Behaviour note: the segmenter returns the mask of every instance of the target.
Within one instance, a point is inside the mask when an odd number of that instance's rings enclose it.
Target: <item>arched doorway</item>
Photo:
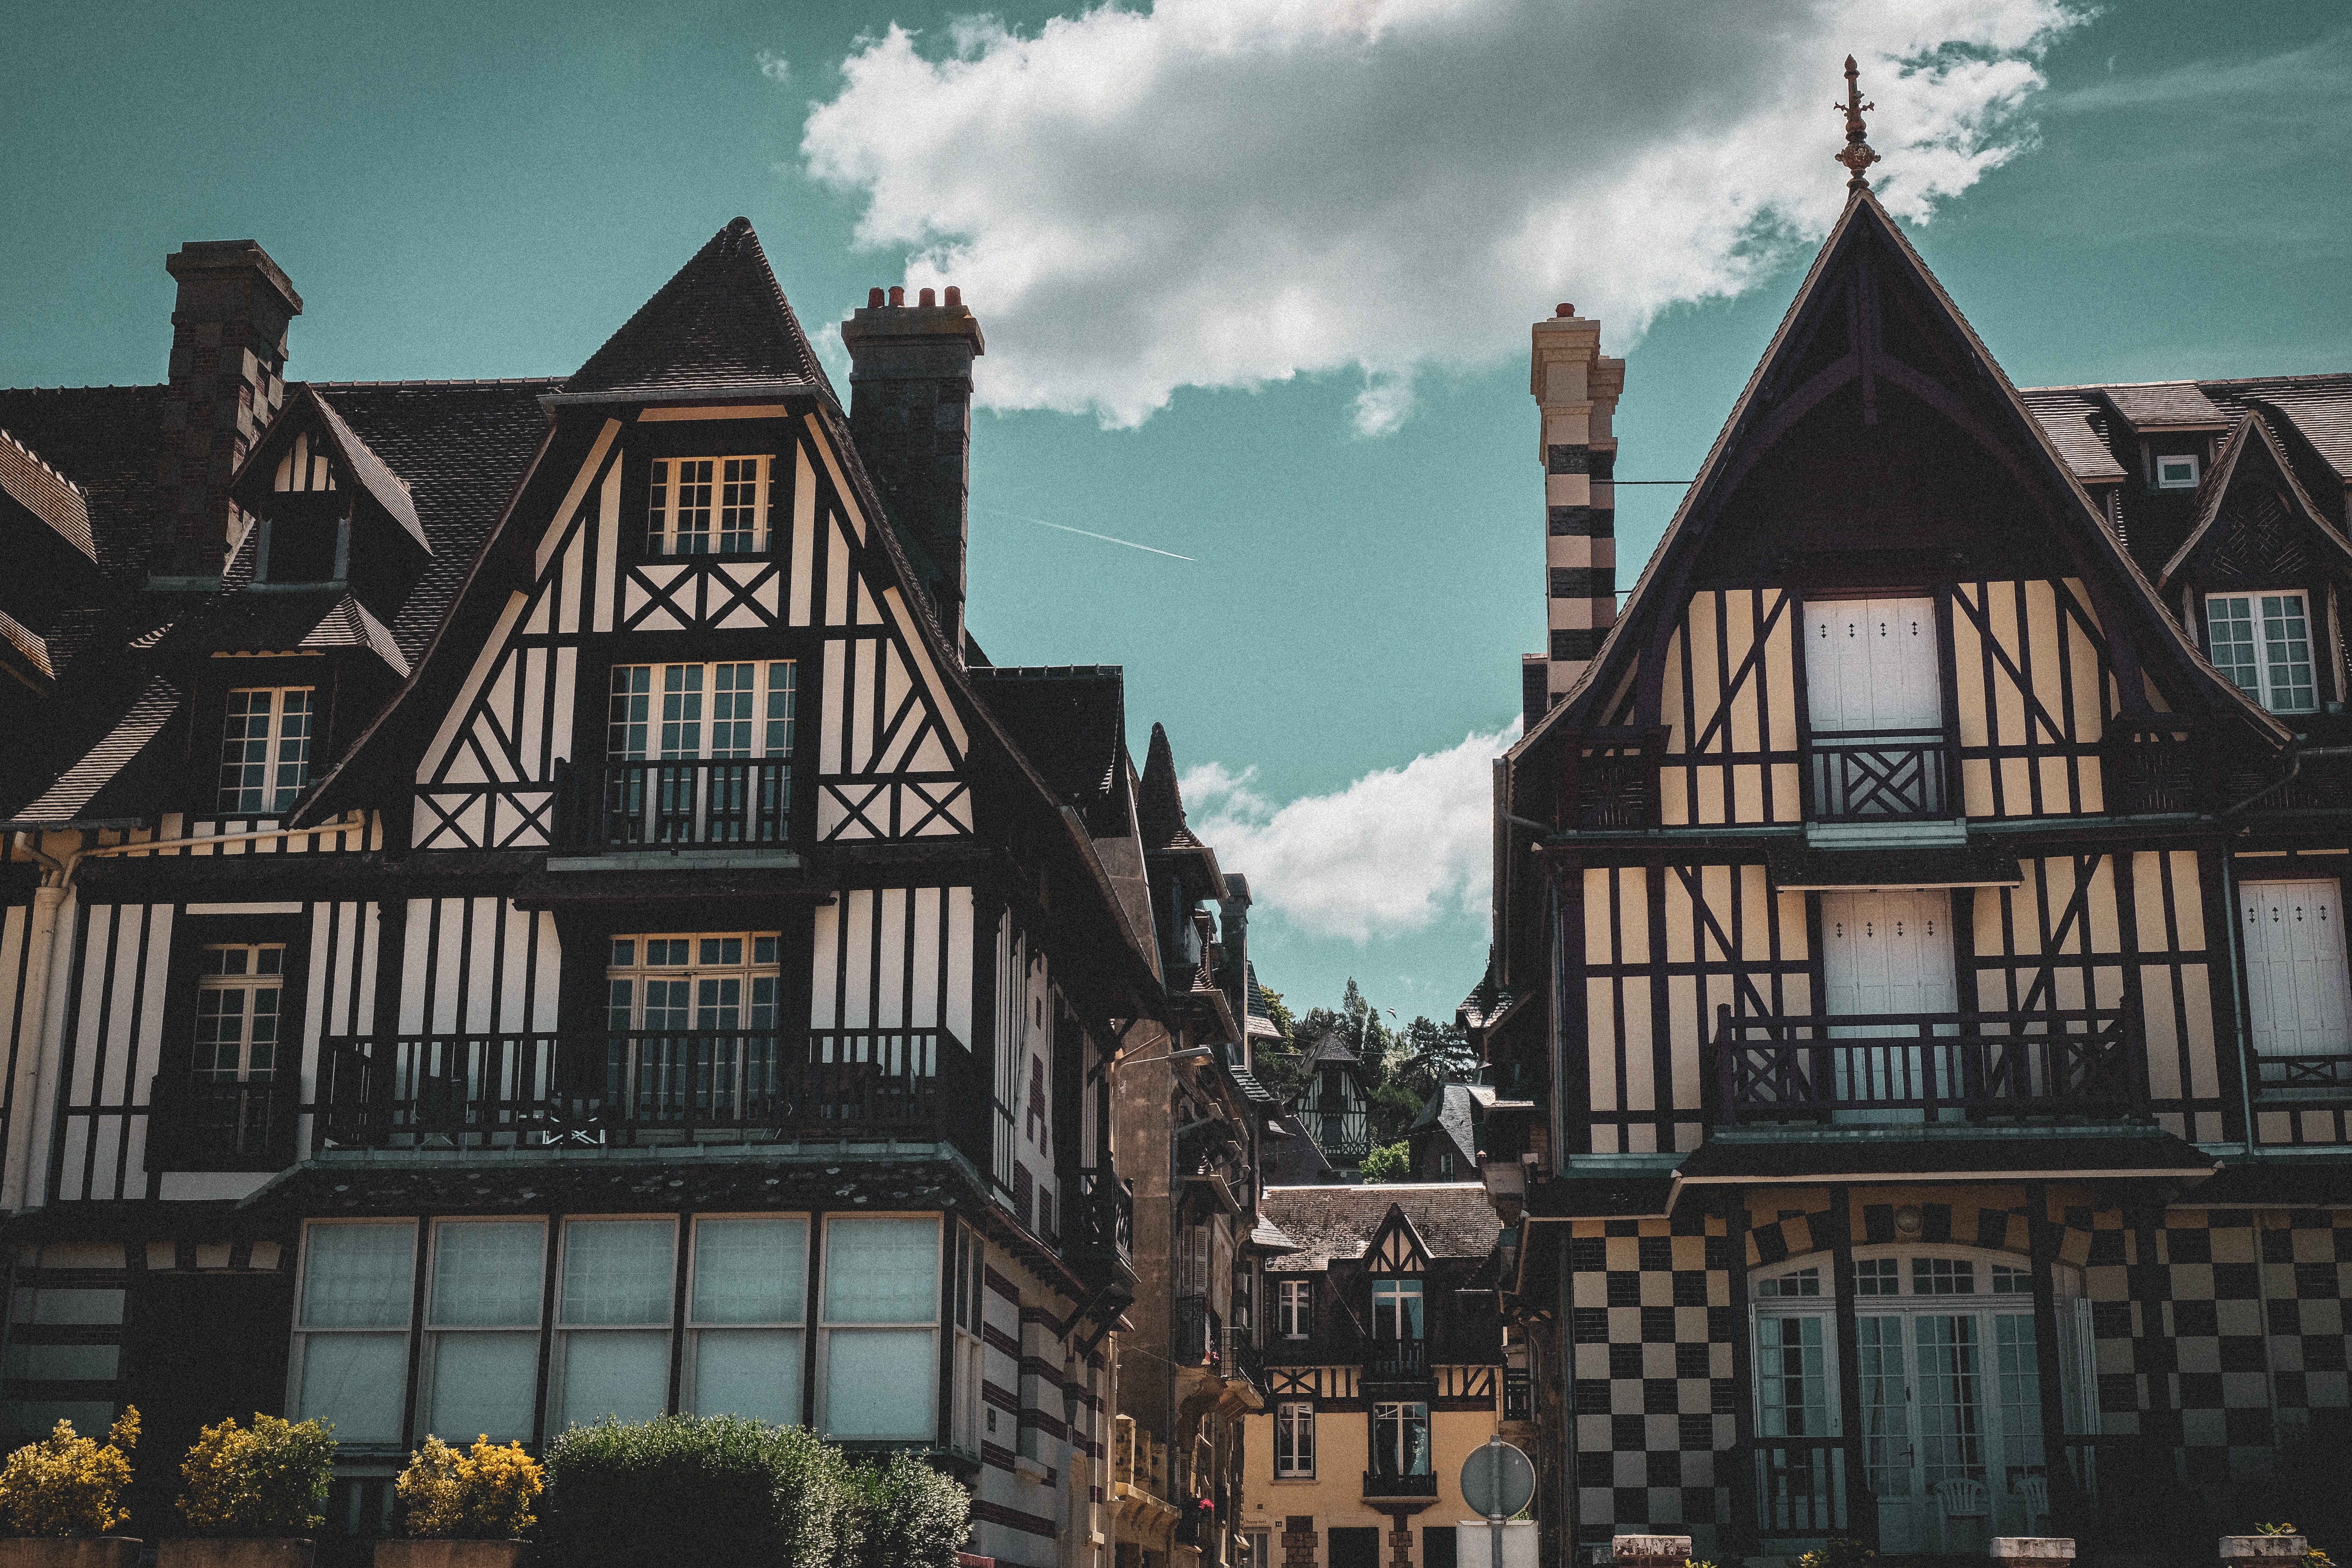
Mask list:
[[[1876,1499],[1884,1552],[1982,1554],[1991,1536],[2042,1534],[2049,1526],[2049,1486],[2040,1391],[2041,1346],[2034,1319],[2031,1263],[2016,1255],[1956,1246],[1862,1246],[1853,1252],[1859,1444],[1863,1480]],[[1760,1448],[1775,1438],[1845,1438],[1831,1259],[1819,1254],[1754,1277],[1755,1419]],[[2096,1404],[2084,1385],[2091,1373],[2089,1318],[2078,1270],[2060,1264],[2055,1271],[2060,1343],[2056,1346],[2067,1431],[2084,1431]],[[1762,1479],[1767,1513],[1804,1509],[1792,1488],[1820,1489],[1846,1480],[1843,1466],[1810,1465],[1794,1478],[1768,1465]]]

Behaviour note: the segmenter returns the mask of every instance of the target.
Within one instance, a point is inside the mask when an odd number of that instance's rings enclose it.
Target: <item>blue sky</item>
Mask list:
[[[1109,14],[1025,4],[981,25],[937,4],[238,5],[22,8],[12,15],[7,211],[0,234],[0,378],[20,386],[161,380],[173,292],[161,258],[186,238],[257,237],[305,294],[289,370],[321,380],[567,373],[729,216],[751,216],[803,322],[819,331],[881,283],[960,279],[991,340],[973,450],[972,627],[997,662],[1125,664],[1134,747],[1161,720],[1233,868],[1253,873],[1260,973],[1297,1004],[1333,1001],[1349,973],[1399,1014],[1448,1014],[1482,963],[1485,758],[1517,708],[1517,658],[1542,637],[1540,495],[1525,325],[1573,299],[1629,363],[1619,474],[1677,479],[1693,472],[1837,207],[1839,59],[1864,56],[1883,189],[1987,342],[2019,384],[2352,369],[2344,176],[2352,161],[2352,23],[2340,5],[2115,4],[2091,16],[2054,0],[1832,1],[1769,8],[1481,0],[1180,0]],[[1654,486],[1620,490],[1620,579],[1630,583],[1679,492]],[[1084,539],[1030,520],[1119,536],[1190,560]]]

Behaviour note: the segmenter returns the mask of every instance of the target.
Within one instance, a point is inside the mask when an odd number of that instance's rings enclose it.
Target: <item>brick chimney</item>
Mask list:
[[[842,324],[842,338],[852,357],[852,435],[894,518],[911,534],[926,559],[916,563],[958,658],[961,658],[966,584],[968,473],[972,359],[985,352],[982,331],[955,287],[945,289],[945,303],[936,303],[932,289],[921,289],[916,305],[905,304],[903,289],[871,289],[868,305]]]
[[[303,304],[287,277],[256,241],[189,242],[164,261],[178,285],[158,476],[168,502],[153,522],[148,585],[159,588],[217,587],[230,545],[240,534],[240,517],[226,493],[231,474],[284,400],[288,326]]]
[[[1539,458],[1545,467],[1547,635],[1540,710],[1530,668],[1526,696],[1530,723],[1575,685],[1616,617],[1613,473],[1616,447],[1612,418],[1623,385],[1624,362],[1599,354],[1600,323],[1575,316],[1572,305],[1561,304],[1553,318],[1533,324],[1530,389],[1541,410]]]

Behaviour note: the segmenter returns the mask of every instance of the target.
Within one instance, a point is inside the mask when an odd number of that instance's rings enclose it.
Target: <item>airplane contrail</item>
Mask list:
[[[971,510],[1032,523],[1197,564],[1193,557],[1101,533],[1054,522],[1042,519],[986,507],[971,506]]]

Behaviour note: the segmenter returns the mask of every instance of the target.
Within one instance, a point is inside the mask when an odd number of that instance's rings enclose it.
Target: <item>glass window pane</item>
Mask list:
[[[305,1335],[297,1420],[320,1417],[334,1423],[336,1439],[345,1444],[398,1444],[402,1439],[401,1418],[407,1368],[405,1333]]]
[[[932,1401],[938,1376],[933,1330],[859,1330],[834,1331],[829,1337],[824,1427],[834,1439],[878,1438],[929,1439],[932,1435]]]
[[[485,1436],[496,1441],[530,1438],[532,1423],[539,1342],[536,1332],[520,1333],[459,1333],[436,1336],[427,1430],[455,1444]]]
[[[698,1333],[692,1405],[698,1415],[730,1414],[784,1426],[801,1424],[802,1334],[797,1330],[740,1330]]]
[[[437,1227],[430,1316],[436,1326],[473,1327],[536,1326],[540,1319],[545,1232],[544,1222],[446,1223]]]
[[[560,1321],[566,1324],[667,1324],[674,1286],[673,1222],[666,1220],[578,1221],[566,1223]]]
[[[316,1327],[407,1327],[411,1310],[415,1231],[414,1224],[315,1224],[307,1228],[301,1321]]]
[[[561,1416],[565,1425],[587,1425],[609,1414],[632,1422],[649,1420],[662,1414],[668,1399],[669,1337],[665,1331],[578,1332],[564,1336]]]
[[[827,1321],[851,1323],[935,1321],[940,1312],[938,1224],[934,1219],[857,1219],[829,1220],[824,1310]]]
[[[709,1219],[697,1224],[691,1310],[693,1321],[703,1323],[800,1322],[804,1313],[807,1224],[803,1219]]]

